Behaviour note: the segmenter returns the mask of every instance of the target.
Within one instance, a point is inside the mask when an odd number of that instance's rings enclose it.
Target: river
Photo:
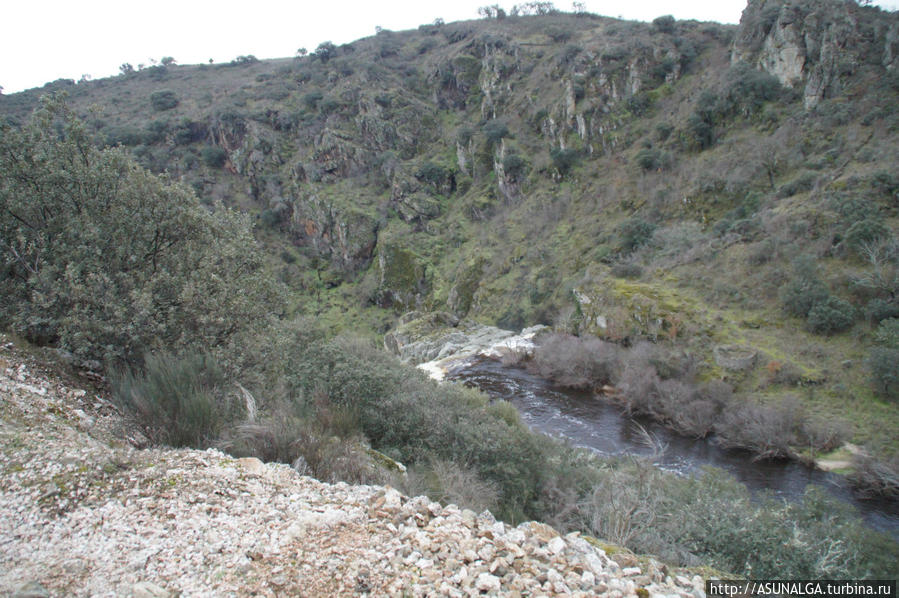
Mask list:
[[[638,423],[667,448],[655,463],[660,467],[683,475],[688,475],[710,465],[726,470],[756,494],[767,491],[786,499],[795,499],[801,496],[809,484],[821,486],[834,496],[855,506],[868,525],[899,540],[899,505],[894,501],[875,499],[864,500],[855,495],[841,476],[821,471],[795,461],[781,460],[753,461],[748,453],[721,449],[709,440],[699,440],[683,437],[647,420],[630,418],[616,405],[598,398],[591,393],[562,389],[521,369],[506,367],[492,359],[477,359],[455,367],[447,373],[447,379],[456,380],[481,389],[493,398],[504,399],[517,407],[523,419],[532,429],[567,440],[573,445],[587,448],[605,456],[629,454],[648,455],[653,451],[646,444]]]

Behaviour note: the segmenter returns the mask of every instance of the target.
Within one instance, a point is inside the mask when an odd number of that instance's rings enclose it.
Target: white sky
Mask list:
[[[215,0],[154,0],[138,3],[127,0],[22,0],[6,3],[0,25],[0,84],[6,94],[37,86],[59,78],[79,79],[84,73],[96,78],[117,74],[121,63],[150,64],[150,60],[172,55],[179,64],[228,61],[239,55],[251,54],[261,59],[293,56],[300,46],[312,52],[319,43],[328,40],[341,44],[374,34],[376,25],[394,30],[411,29],[440,17],[447,22],[477,18],[477,7],[497,3],[507,9],[525,0],[387,0],[362,2],[351,0]],[[677,18],[737,23],[747,0],[583,0],[589,13],[649,21],[660,15],[671,14]],[[899,9],[899,0],[880,0],[874,3],[891,10]],[[559,10],[571,10],[571,0],[556,0]]]

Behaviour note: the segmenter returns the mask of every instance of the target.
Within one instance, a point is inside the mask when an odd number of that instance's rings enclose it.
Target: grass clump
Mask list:
[[[168,354],[148,355],[142,370],[127,370],[114,376],[113,393],[116,401],[134,415],[151,441],[172,446],[201,448],[209,446],[214,442],[227,424],[235,420],[241,410],[238,402],[226,394],[224,373],[212,357],[205,355],[176,356]]]

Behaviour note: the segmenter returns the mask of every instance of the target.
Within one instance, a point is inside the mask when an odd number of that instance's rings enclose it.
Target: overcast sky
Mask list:
[[[439,17],[447,22],[477,18],[477,7],[497,3],[507,9],[520,0],[432,0],[389,0],[361,2],[350,0],[249,0],[235,1],[155,0],[139,3],[117,0],[22,0],[5,4],[0,30],[0,84],[6,94],[34,87],[59,78],[79,79],[84,74],[96,78],[117,74],[119,65],[126,62],[136,65],[171,55],[180,64],[229,61],[239,55],[251,54],[261,59],[292,56],[300,46],[312,51],[322,41],[345,43],[374,34],[376,26],[394,30],[410,29]],[[695,19],[737,24],[746,0],[584,0],[587,11],[603,15],[648,21],[670,13],[679,19]],[[895,11],[899,5],[899,0],[879,0],[876,4]],[[571,0],[554,2],[560,10],[571,10]]]

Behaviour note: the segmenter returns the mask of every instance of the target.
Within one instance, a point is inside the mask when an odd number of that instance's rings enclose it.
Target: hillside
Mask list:
[[[302,476],[286,465],[265,464],[254,458],[236,459],[215,450],[136,449],[122,432],[130,429],[102,392],[77,387],[86,381],[60,379],[51,366],[22,352],[3,336],[0,351],[0,466],[5,480],[0,495],[0,593],[13,597],[110,595],[155,598],[178,596],[274,596],[288,594],[314,596],[495,595],[502,586],[504,595],[542,592],[579,596],[608,592],[621,596],[641,596],[637,589],[688,598],[704,594],[703,578],[622,553],[617,556],[624,567],[575,533],[564,536],[545,524],[529,522],[513,527],[496,521],[488,510],[479,515],[454,505],[442,506],[424,497],[408,498],[390,487],[333,485]]]
[[[385,334],[406,310],[439,311],[513,329],[539,323],[628,345],[646,339],[693,359],[701,380],[724,380],[753,401],[776,404],[791,394],[819,417],[841,422],[850,439],[885,457],[896,455],[895,347],[878,349],[874,334],[880,323],[899,315],[896,230],[899,189],[897,126],[897,14],[838,0],[817,2],[752,0],[738,27],[661,18],[650,24],[551,11],[534,5],[523,12],[549,12],[424,26],[415,31],[386,32],[339,47],[325,43],[308,56],[263,62],[245,55],[228,64],[190,66],[158,65],[98,81],[49,83],[43,88],[0,98],[0,111],[13,123],[24,122],[42,94],[61,90],[101,142],[126,146],[142,165],[188,183],[207,206],[219,201],[252,214],[270,263],[290,290],[290,314],[312,316],[332,329]],[[750,354],[752,368],[726,368],[714,351]]]
[[[310,54],[266,62],[244,55],[227,64],[179,66],[172,59],[99,81],[60,81],[0,100],[0,329],[69,372],[86,371],[155,455],[181,455],[214,477],[233,464],[223,454],[289,465],[324,482],[398,486],[406,494],[492,513],[511,526],[535,519],[683,567],[710,566],[739,575],[804,579],[894,576],[897,543],[866,528],[851,508],[813,487],[792,502],[760,497],[718,469],[679,478],[633,456],[606,459],[530,430],[514,406],[458,384],[437,384],[407,362],[426,360],[532,324],[534,347],[501,358],[594,401],[614,401],[625,416],[651,419],[691,439],[707,439],[736,458],[814,462],[846,474],[860,496],[899,497],[899,316],[898,15],[843,0],[752,0],[737,27],[660,17],[652,23],[626,22],[532,3],[471,22],[427,24],[413,31],[385,32],[340,47],[325,42]],[[21,434],[57,434],[52,424],[45,433],[11,427],[3,451],[13,456]],[[163,452],[164,445],[221,453]],[[106,472],[81,472],[103,487]]]

